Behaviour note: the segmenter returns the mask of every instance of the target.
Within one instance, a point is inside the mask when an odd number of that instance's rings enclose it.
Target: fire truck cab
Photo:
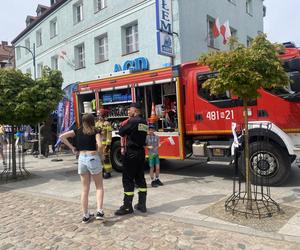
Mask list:
[[[108,109],[109,114],[107,119],[111,122],[114,129],[111,150],[111,159],[113,167],[117,170],[122,170],[122,166],[120,150],[120,138],[117,133],[120,122],[127,118],[127,108],[131,102],[140,102],[142,106],[142,114],[148,119],[154,115],[158,135],[163,143],[159,150],[160,158],[171,159],[198,159],[212,166],[217,165],[231,166],[233,162],[232,152],[233,138],[232,123],[237,124],[241,133],[244,120],[242,101],[235,97],[231,96],[229,91],[217,96],[211,95],[208,90],[203,88],[203,84],[209,77],[216,77],[217,73],[209,71],[208,67],[198,65],[195,61],[181,65],[136,73],[122,71],[112,76],[87,82],[79,83],[77,90],[73,94],[77,127],[81,121],[81,114],[87,112],[96,112],[103,107]],[[257,100],[253,100],[248,109],[250,141],[250,159],[252,181],[256,182],[266,180],[269,185],[278,185],[282,183],[288,178],[292,162],[300,166],[300,52],[298,48],[287,48],[281,58],[292,83],[285,89],[279,89],[259,90],[261,95]],[[87,111],[85,106],[91,101],[95,103],[94,107]],[[239,159],[243,173],[242,153]]]

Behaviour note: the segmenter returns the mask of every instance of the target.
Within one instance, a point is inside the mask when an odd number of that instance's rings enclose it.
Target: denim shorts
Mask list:
[[[95,175],[101,173],[103,168],[100,158],[101,157],[97,154],[84,153],[80,153],[78,160],[78,174],[84,174],[89,172],[90,174]]]

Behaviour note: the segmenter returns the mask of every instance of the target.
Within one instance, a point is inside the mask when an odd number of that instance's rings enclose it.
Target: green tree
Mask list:
[[[210,90],[211,94],[218,94],[223,93],[227,90],[230,90],[232,94],[242,99],[244,107],[245,139],[245,169],[247,193],[248,201],[251,197],[251,186],[250,173],[249,150],[248,119],[248,105],[249,101],[254,100],[260,96],[258,90],[261,88],[274,88],[286,86],[289,82],[288,77],[283,68],[280,60],[278,54],[283,48],[277,44],[273,44],[268,41],[265,34],[259,34],[253,41],[250,47],[246,47],[233,39],[230,42],[232,50],[228,51],[212,52],[202,55],[199,59],[199,64],[204,64],[209,66],[210,70],[218,72],[218,77],[209,79],[205,82],[204,87]]]
[[[59,101],[62,97],[63,93],[61,89],[63,79],[60,71],[50,69],[46,67],[43,70],[42,77],[34,81],[29,74],[23,74],[20,70],[12,69],[0,69],[0,124],[7,124],[12,125],[13,133],[14,133],[18,125],[31,124],[35,124],[41,122],[46,119],[55,108]],[[14,141],[12,143],[12,153],[13,157],[12,162],[13,177],[16,177],[16,165]]]

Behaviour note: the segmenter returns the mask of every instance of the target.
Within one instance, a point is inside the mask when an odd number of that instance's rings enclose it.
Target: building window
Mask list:
[[[37,47],[41,46],[42,44],[42,30],[41,29],[37,31],[36,34],[36,41]]]
[[[39,63],[37,66],[37,78],[41,78],[42,77],[43,63]]]
[[[74,50],[75,58],[75,69],[80,69],[85,67],[85,59],[84,44],[80,44],[80,45],[75,46]]]
[[[97,12],[105,8],[106,6],[107,8],[107,4],[106,0],[94,0],[95,10],[95,12]]]
[[[247,47],[250,47],[252,43],[253,40],[254,39],[248,36],[247,37]]]
[[[131,53],[138,51],[139,47],[138,40],[138,25],[136,22],[135,24],[128,26],[124,27],[125,35],[125,39],[124,54],[128,54]]]
[[[57,34],[57,18],[56,18],[50,21],[50,38],[52,38],[56,36],[57,36],[58,32]]]
[[[51,58],[51,69],[54,70],[58,70],[58,56],[57,55],[52,57]]]
[[[253,4],[252,0],[246,0],[246,13],[250,15],[254,14],[253,13]]]
[[[83,19],[83,2],[81,1],[79,1],[73,5],[73,14],[74,24],[76,24],[82,21]]]
[[[102,35],[96,38],[95,39],[95,62],[97,63],[102,62],[108,60],[108,41],[107,34],[103,35]]]
[[[207,20],[207,45],[212,48],[217,48],[216,39],[214,38],[213,29],[215,21],[215,19],[211,17],[208,17]]]
[[[20,47],[17,47],[16,50],[16,54],[17,56],[16,57],[18,60],[21,59],[21,52]]]
[[[29,38],[25,40],[25,47],[29,49],[30,49],[30,39]],[[29,52],[26,48],[25,50],[25,54],[28,54]]]
[[[238,37],[237,30],[231,27],[230,28],[231,37],[236,38],[234,39],[238,40]],[[230,49],[233,49],[233,47],[234,46],[230,45]]]

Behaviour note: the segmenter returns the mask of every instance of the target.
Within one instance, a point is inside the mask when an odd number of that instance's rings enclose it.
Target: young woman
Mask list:
[[[89,213],[88,208],[88,199],[90,187],[91,177],[92,177],[95,183],[96,189],[97,211],[96,218],[100,220],[104,218],[104,213],[102,208],[103,204],[103,198],[104,194],[103,185],[102,172],[103,168],[101,164],[100,156],[101,148],[101,142],[100,131],[97,131],[95,127],[95,117],[91,114],[85,114],[82,118],[82,127],[69,131],[65,133],[60,136],[61,141],[71,149],[74,154],[79,154],[78,163],[78,173],[80,176],[82,185],[81,202],[82,209],[83,215],[82,223],[88,223],[94,215]],[[68,138],[72,138],[75,137],[76,147],[73,146],[68,140]]]

